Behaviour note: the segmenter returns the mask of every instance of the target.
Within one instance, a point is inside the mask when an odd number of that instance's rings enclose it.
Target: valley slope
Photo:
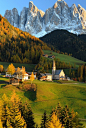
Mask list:
[[[52,47],[52,49],[59,51],[60,49],[60,52],[64,52],[65,54],[65,52],[69,54],[72,54],[72,56],[81,60],[86,61],[86,56],[85,58],[86,54],[86,42],[85,35],[80,35],[78,36],[69,32],[66,30],[55,30],[50,33],[40,38],[41,40],[47,43],[47,45]]]

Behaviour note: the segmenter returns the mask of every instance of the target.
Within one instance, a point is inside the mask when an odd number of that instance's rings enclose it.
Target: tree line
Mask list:
[[[85,82],[86,82],[86,64],[84,64],[80,66],[75,70],[71,70],[70,68],[69,73],[70,78],[71,78],[76,81]]]
[[[39,62],[35,67],[35,70],[38,70],[40,72],[49,72],[50,68],[51,70],[53,65],[53,60],[48,59],[42,56],[41,55]],[[57,58],[53,58],[55,59],[55,62],[57,69],[62,69],[73,68],[73,66],[69,63],[70,64],[60,61],[61,60]]]

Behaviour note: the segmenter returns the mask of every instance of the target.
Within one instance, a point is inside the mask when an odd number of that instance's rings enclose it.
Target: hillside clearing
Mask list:
[[[61,60],[59,61],[62,61],[66,63],[69,63],[74,66],[74,63],[77,68],[79,65],[82,65],[86,63],[86,62],[83,61],[73,57],[67,55],[61,54],[59,54],[55,52],[48,50],[43,50],[44,54],[48,54],[49,56],[53,55],[57,58]]]

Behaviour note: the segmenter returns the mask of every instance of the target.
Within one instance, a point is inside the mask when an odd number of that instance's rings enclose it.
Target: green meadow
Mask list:
[[[34,80],[33,83],[36,84],[37,88],[37,90],[32,92],[33,91],[23,91],[17,88],[15,87],[17,86],[10,85],[4,86],[6,85],[5,82],[7,82],[9,79],[2,76],[0,76],[0,100],[1,99],[3,94],[5,93],[8,97],[9,99],[13,93],[14,89],[16,93],[24,103],[26,100],[30,105],[34,114],[35,122],[37,122],[39,125],[41,122],[41,118],[43,114],[44,110],[46,110],[48,115],[49,115],[52,109],[56,107],[59,102],[63,108],[66,104],[70,108],[70,112],[73,108],[75,112],[78,112],[80,118],[82,119],[86,119],[86,84],[84,83],[77,82],[63,83],[61,81],[57,83],[58,82],[52,82],[42,81]],[[31,81],[26,81],[24,84],[28,85],[30,82]],[[86,122],[84,122],[84,125],[86,125]],[[1,82],[2,80],[3,82],[2,84]]]
[[[26,71],[30,71],[29,72],[33,71],[33,70],[35,66],[35,64],[26,64],[18,63],[14,63],[12,64],[16,67],[14,68],[20,67],[21,69],[23,65],[25,67]],[[6,70],[9,65],[10,64],[12,63],[10,62],[0,62],[0,65],[3,65]]]
[[[65,63],[69,63],[74,66],[74,63],[77,68],[79,65],[83,65],[85,62],[86,64],[86,62],[83,61],[78,59],[71,56],[66,55],[62,54],[59,54],[55,52],[47,50],[43,50],[44,54],[53,55],[57,58],[61,60],[59,61],[64,61]]]

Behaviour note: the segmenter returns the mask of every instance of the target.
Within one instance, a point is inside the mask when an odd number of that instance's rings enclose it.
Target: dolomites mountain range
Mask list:
[[[77,8],[75,4],[73,4],[70,8],[64,0],[59,0],[50,8],[48,8],[44,13],[43,11],[38,9],[33,3],[31,0],[29,3],[29,8],[24,7],[19,16],[18,11],[16,8],[14,8],[11,10],[6,10],[4,17],[15,27],[17,27],[22,30],[25,31],[26,31],[33,35],[37,37],[41,37],[46,34],[56,29],[64,29],[69,31],[70,32],[77,34],[86,34],[86,10],[78,4]]]

